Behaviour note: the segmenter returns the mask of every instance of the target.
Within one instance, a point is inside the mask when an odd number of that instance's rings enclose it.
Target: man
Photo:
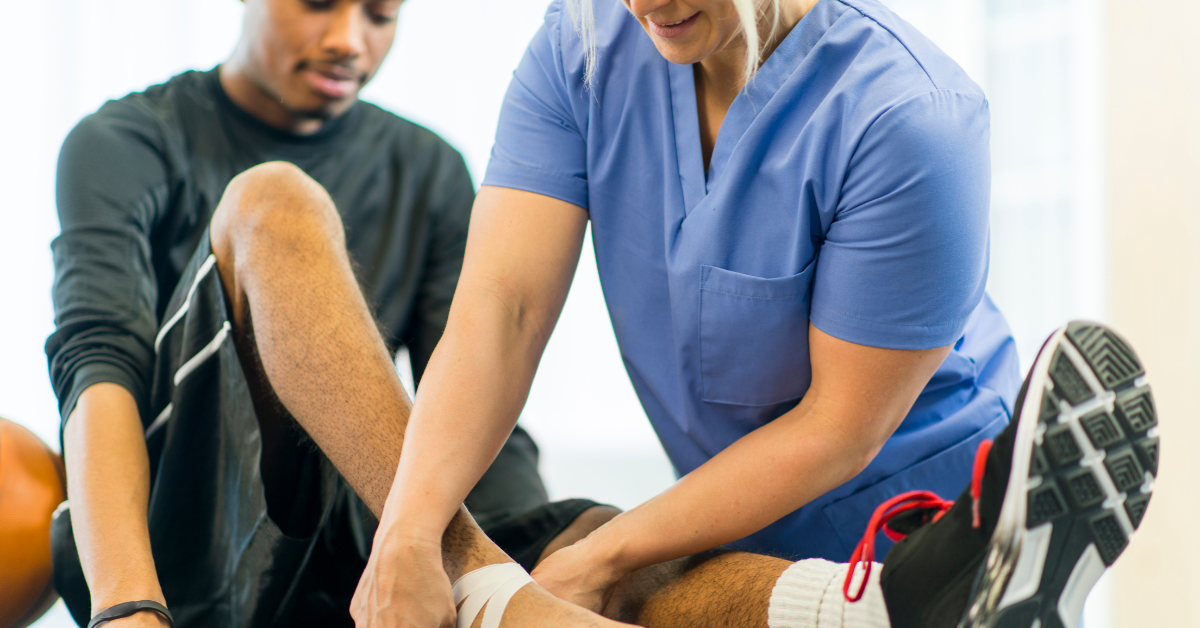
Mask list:
[[[279,385],[275,347],[295,348],[287,367],[330,397],[342,394],[320,382],[322,367],[350,340],[342,331],[312,328],[324,305],[354,311],[371,330],[371,357],[392,372],[395,350],[407,346],[418,379],[445,324],[462,259],[473,188],[460,155],[433,134],[367,103],[356,94],[376,72],[391,47],[400,0],[309,2],[300,0],[248,0],[240,45],[219,70],[189,73],[107,105],[73,130],[62,151],[57,190],[62,234],[54,243],[57,329],[46,345],[55,389],[60,399],[71,498],[70,516],[59,516],[55,537],[57,583],[76,619],[83,625],[96,611],[131,600],[169,601],[179,625],[349,624],[349,601],[370,546],[374,518],[358,497],[380,506],[384,495],[355,494],[342,478],[355,479],[379,469],[354,462],[339,475],[324,454],[349,452],[357,460],[372,461],[381,443],[399,443],[408,402],[393,376],[390,402],[356,397],[352,414],[318,411],[320,424],[354,426],[365,437],[323,442],[321,427],[295,423],[288,388]],[[303,305],[295,321],[249,305],[232,288],[239,266],[213,263],[208,252],[231,241],[211,239],[207,230],[221,196],[239,173],[265,161],[286,159],[310,174],[336,209],[345,267],[340,268],[354,299],[342,294],[298,300],[304,289],[319,287],[302,259],[287,269],[303,286],[290,296]],[[546,503],[534,443],[519,429],[468,505],[529,566],[552,537],[592,504],[580,501],[544,508],[538,534],[508,534],[494,525]],[[283,202],[303,191],[262,187],[268,176],[235,190]],[[214,226],[213,235],[255,238],[263,223]],[[149,626],[158,620],[147,612],[111,623]]]

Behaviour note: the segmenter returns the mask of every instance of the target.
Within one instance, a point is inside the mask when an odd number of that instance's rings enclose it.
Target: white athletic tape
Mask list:
[[[504,610],[515,593],[534,580],[521,566],[515,563],[502,563],[481,568],[463,575],[454,583],[452,590],[455,606],[461,605],[458,612],[457,628],[469,628],[486,603],[487,608],[480,628],[499,628]]]

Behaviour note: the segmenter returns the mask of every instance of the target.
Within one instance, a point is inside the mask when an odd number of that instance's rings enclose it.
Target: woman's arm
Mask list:
[[[533,574],[540,584],[563,598],[598,611],[610,586],[626,574],[646,566],[708,550],[752,534],[854,477],[870,463],[910,410],[917,397],[948,354],[949,347],[921,350],[880,349],[839,340],[810,325],[809,334],[813,377],[811,387],[796,408],[742,438],[658,496],[606,524],[577,545],[549,557]]]
[[[374,551],[384,558],[403,547],[426,548],[440,560],[441,537],[453,515],[495,457],[514,426],[527,397],[542,352],[564,304],[579,256],[588,214],[581,208],[546,196],[505,188],[483,187],[474,203],[464,262],[444,335],[430,359],[407,427],[399,467],[381,519]]]

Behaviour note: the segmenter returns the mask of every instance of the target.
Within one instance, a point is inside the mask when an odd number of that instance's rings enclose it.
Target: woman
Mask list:
[[[988,108],[981,90],[943,52],[874,0],[596,0],[552,5],[506,95],[491,162],[475,205],[466,259],[445,334],[424,376],[375,551],[413,573],[440,569],[439,541],[453,513],[511,432],[571,283],[587,221],[591,221],[601,282],[626,369],[681,479],[673,487],[542,563],[533,577],[558,596],[597,610],[613,583],[634,569],[721,546],[798,558],[847,559],[880,501],[914,487],[954,496],[966,485],[977,444],[1005,427],[1020,378],[1008,326],[984,293],[988,262]],[[447,596],[443,577],[427,590]]]

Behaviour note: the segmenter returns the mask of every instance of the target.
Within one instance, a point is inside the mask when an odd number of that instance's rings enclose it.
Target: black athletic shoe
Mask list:
[[[925,494],[901,496],[882,505],[867,532],[871,538],[880,527],[899,540],[885,560],[880,582],[893,628],[1075,628],[1090,588],[1123,551],[1146,511],[1157,468],[1159,443],[1153,399],[1137,354],[1114,331],[1096,323],[1074,322],[1052,335],[1039,353],[1018,397],[1014,419],[989,448],[981,447],[972,484],[952,505]],[[857,557],[869,560],[869,543],[865,538]]]

